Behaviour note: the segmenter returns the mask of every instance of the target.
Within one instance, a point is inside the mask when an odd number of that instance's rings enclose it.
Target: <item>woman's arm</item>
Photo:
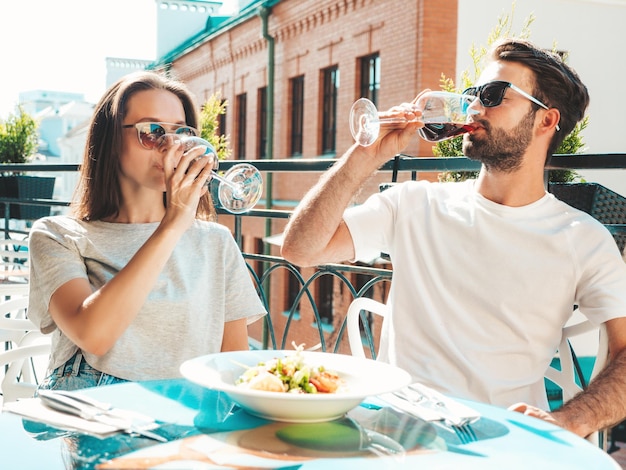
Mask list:
[[[234,321],[226,322],[224,326],[224,332],[221,349],[222,352],[231,351],[249,350],[248,340],[247,319],[243,318]]]

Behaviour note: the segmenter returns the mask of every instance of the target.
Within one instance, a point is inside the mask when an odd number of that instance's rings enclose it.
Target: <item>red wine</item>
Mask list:
[[[425,140],[433,142],[441,141],[455,137],[469,131],[473,130],[472,125],[457,123],[426,123],[423,128],[418,130],[419,135]]]

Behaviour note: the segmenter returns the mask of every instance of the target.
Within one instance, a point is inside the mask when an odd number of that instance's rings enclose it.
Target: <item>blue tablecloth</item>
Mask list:
[[[374,397],[348,413],[348,420],[322,425],[313,425],[304,429],[309,445],[294,445],[278,438],[293,424],[273,422],[252,416],[239,408],[223,393],[211,391],[180,378],[176,380],[124,384],[88,389],[86,393],[120,407],[131,409],[154,417],[164,424],[156,431],[172,440],[168,444],[125,434],[118,434],[105,439],[60,431],[5,412],[0,415],[0,469],[68,469],[120,468],[121,464],[135,463],[135,468],[234,468],[342,469],[418,468],[475,469],[620,469],[611,457],[587,441],[548,423],[495,407],[467,402],[483,415],[472,427],[475,441],[467,442],[446,427],[416,419],[386,406]],[[406,454],[400,457],[378,457],[363,444],[359,447],[344,434],[329,440],[328,433],[335,427],[351,422],[367,430],[389,436],[404,447]]]

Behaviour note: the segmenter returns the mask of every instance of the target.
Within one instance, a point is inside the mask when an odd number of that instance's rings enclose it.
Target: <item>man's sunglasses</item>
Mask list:
[[[539,100],[510,82],[502,81],[493,81],[477,87],[470,87],[463,91],[463,94],[477,97],[485,108],[494,107],[500,105],[504,97],[506,90],[510,88],[542,108],[547,110],[550,108]],[[556,131],[561,130],[557,124]]]
[[[162,138],[165,134],[172,134],[190,136],[195,136],[199,134],[195,128],[185,125],[160,122],[138,122],[140,123],[123,125],[122,128],[136,128],[139,142],[145,148],[151,150],[160,145]]]

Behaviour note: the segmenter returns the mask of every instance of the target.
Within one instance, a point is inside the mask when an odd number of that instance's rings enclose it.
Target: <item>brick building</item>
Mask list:
[[[381,110],[409,100],[425,88],[439,89],[441,74],[455,78],[456,68],[457,0],[268,0],[250,2],[239,14],[192,38],[154,64],[153,69],[164,70],[187,83],[197,96],[200,105],[217,92],[228,102],[227,112],[223,119],[221,132],[229,135],[234,159],[337,158],[354,142],[349,130],[348,117],[352,103],[361,96],[369,97]],[[272,177],[271,201],[265,200],[267,207],[292,210],[319,175],[277,174]],[[333,330],[333,309],[345,311],[350,300],[330,275],[320,278],[314,290],[319,311],[328,322],[329,335]],[[243,248],[245,252],[262,253],[264,237],[282,232],[285,221],[273,221],[269,232],[263,220],[251,218],[243,223]],[[299,287],[286,271],[272,278],[270,309],[273,314],[288,310]],[[430,144],[416,138],[405,152],[412,155],[431,156]],[[362,190],[363,197],[377,190],[377,185],[387,177],[373,177],[369,187]],[[304,301],[299,309],[303,327],[312,323],[305,318],[310,312]],[[371,294],[378,298],[386,296],[384,283]],[[358,288],[364,281],[353,275],[353,284]],[[220,223],[232,224],[229,216],[220,216]],[[278,255],[278,248],[274,246],[271,253]],[[308,270],[302,270],[306,280]]]

